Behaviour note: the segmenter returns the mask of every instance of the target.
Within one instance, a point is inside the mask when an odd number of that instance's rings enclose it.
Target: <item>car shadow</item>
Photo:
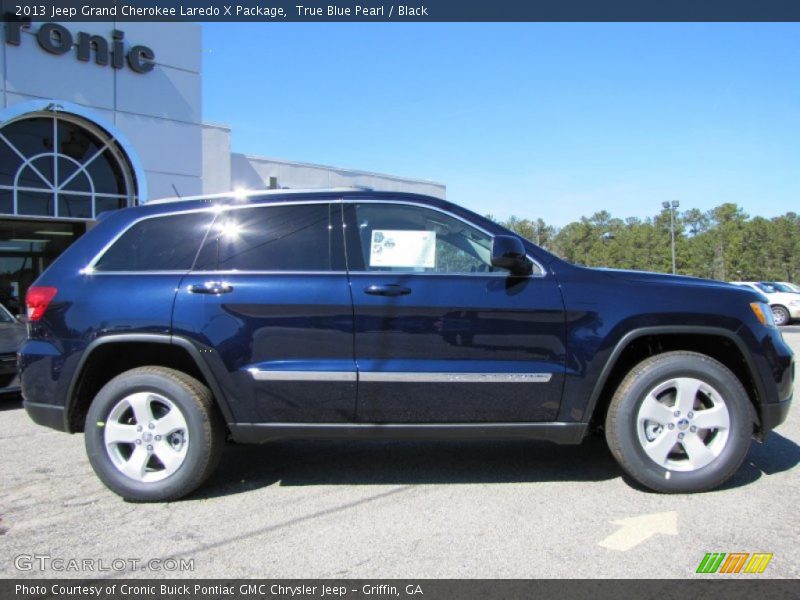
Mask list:
[[[741,467],[727,482],[710,492],[730,490],[752,484],[764,475],[772,475],[790,470],[800,464],[800,446],[793,441],[774,431],[768,434],[766,441],[762,444],[754,441]],[[647,493],[658,493],[643,486],[631,478],[627,474],[622,477],[631,488]]]
[[[619,477],[620,470],[601,438],[590,438],[578,446],[561,446],[544,442],[520,441],[296,441],[275,442],[261,446],[229,445],[213,478],[191,497],[195,499],[236,494],[276,484],[286,486],[339,485],[438,484],[512,483],[550,481],[600,481]]]
[[[230,444],[226,448],[219,468],[208,483],[192,495],[191,499],[203,499],[242,493],[276,484],[286,486],[335,485],[397,485],[555,482],[560,481],[603,481],[622,476],[622,472],[608,450],[603,437],[590,437],[578,446],[561,446],[544,442],[527,441],[282,441],[259,446]],[[733,477],[717,490],[727,490],[751,484],[763,476],[786,471],[800,464],[800,445],[773,431],[764,444],[754,443],[742,466]],[[627,477],[623,479],[633,490],[654,493]]]
[[[764,475],[768,476],[787,471],[797,466],[800,462],[800,445],[774,431],[767,435],[766,441],[762,444],[754,443],[751,448],[742,466],[736,474],[725,484],[719,489],[729,489],[752,483]]]

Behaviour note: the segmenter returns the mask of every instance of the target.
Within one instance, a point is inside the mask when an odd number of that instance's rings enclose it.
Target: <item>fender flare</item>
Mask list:
[[[696,326],[653,326],[633,329],[622,336],[615,346],[594,386],[583,416],[583,422],[588,423],[590,422],[603,389],[621,354],[633,341],[641,337],[652,335],[677,335],[684,334],[724,337],[734,343],[744,358],[751,377],[754,382],[759,399],[766,398],[763,383],[753,362],[749,351],[741,338],[733,331],[718,327]],[[754,402],[754,407],[759,415],[758,405]]]
[[[227,423],[232,423],[233,419],[227,399],[213,373],[195,345],[187,339],[167,334],[151,334],[140,333],[136,334],[113,334],[97,338],[87,345],[80,358],[70,381],[67,394],[67,400],[64,412],[64,431],[71,431],[69,420],[77,386],[86,364],[94,351],[101,346],[109,344],[132,343],[153,343],[176,346],[186,350],[191,358],[206,380]]]

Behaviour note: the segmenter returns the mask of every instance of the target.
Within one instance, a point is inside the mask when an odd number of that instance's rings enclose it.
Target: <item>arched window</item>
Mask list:
[[[93,219],[102,212],[136,204],[136,186],[130,165],[124,153],[112,136],[92,123],[65,113],[44,112],[31,114],[4,124],[0,129],[0,213],[80,219]]]

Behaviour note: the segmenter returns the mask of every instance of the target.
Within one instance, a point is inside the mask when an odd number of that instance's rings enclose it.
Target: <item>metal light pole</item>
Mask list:
[[[674,219],[675,209],[679,207],[680,205],[678,200],[672,200],[671,202],[667,201],[662,202],[663,208],[670,210],[670,221],[671,243],[672,265],[672,273],[676,275],[676,263],[675,240],[675,234]]]

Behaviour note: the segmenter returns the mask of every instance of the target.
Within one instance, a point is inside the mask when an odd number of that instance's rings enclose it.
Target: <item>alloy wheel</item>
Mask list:
[[[638,411],[636,423],[638,439],[647,456],[657,464],[673,471],[694,471],[705,467],[720,455],[727,443],[731,424],[729,410],[722,396],[709,384],[699,379],[688,377],[680,377],[667,380],[653,388],[645,397]]]
[[[174,402],[162,395],[150,392],[137,392],[121,399],[110,412],[104,427],[104,440],[106,452],[114,466],[126,476],[140,482],[153,482],[163,480],[177,471],[186,458],[189,441],[189,433],[186,419]]]

